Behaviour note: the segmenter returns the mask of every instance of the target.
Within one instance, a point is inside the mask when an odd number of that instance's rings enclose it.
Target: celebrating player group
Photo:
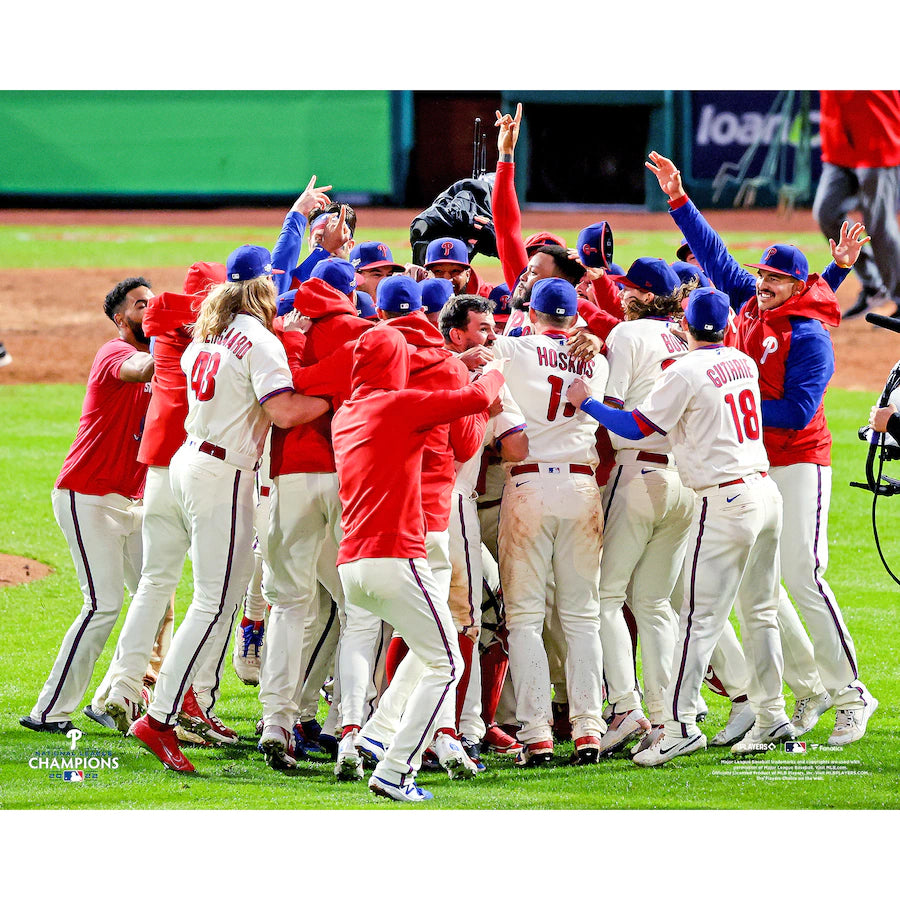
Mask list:
[[[505,282],[488,285],[471,266],[475,242],[450,233],[427,242],[422,265],[400,264],[385,241],[355,242],[356,213],[311,180],[288,213],[273,249],[243,244],[223,262],[194,262],[181,293],[158,293],[140,276],[118,283],[104,305],[119,334],[100,349],[91,370],[78,432],[53,491],[53,511],[70,547],[85,600],[23,725],[39,732],[68,732],[123,605],[123,585],[132,597],[109,668],[83,713],[141,742],[167,769],[191,773],[190,744],[237,744],[240,736],[215,714],[226,663],[259,694],[258,763],[282,771],[325,761],[341,781],[366,781],[374,795],[403,803],[432,798],[416,781],[421,766],[445,769],[451,779],[477,778],[498,754],[523,767],[544,768],[570,740],[565,763],[600,766],[615,753],[651,768],[714,746],[752,755],[804,734],[833,708],[832,746],[860,740],[878,703],[864,684],[851,634],[825,578],[832,459],[822,400],[835,366],[829,329],[841,321],[835,293],[868,241],[863,224],[843,223],[821,275],[793,245],[772,244],[757,261],[737,261],[686,194],[676,164],[654,151],[648,161],[683,237],[674,262],[644,256],[617,267],[609,222],[586,224],[573,248],[548,231],[523,237],[514,176],[522,108],[496,116],[499,161],[491,182],[492,226]],[[714,736],[703,733],[703,684],[731,701],[728,723]],[[194,598],[174,630],[175,591],[190,553]],[[329,700],[324,722],[317,715],[322,694]]]

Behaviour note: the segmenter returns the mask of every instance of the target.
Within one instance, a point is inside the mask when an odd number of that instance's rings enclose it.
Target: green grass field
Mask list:
[[[30,766],[28,760],[69,745],[64,739],[29,732],[16,722],[32,705],[52,663],[61,637],[82,604],[69,552],[51,513],[49,493],[76,429],[84,385],[0,387],[0,552],[36,558],[56,571],[45,580],[0,591],[4,651],[0,660],[0,808],[44,810],[281,809],[382,809],[361,784],[337,785],[328,763],[302,763],[296,775],[286,776],[267,769],[255,748],[254,725],[259,713],[256,690],[240,683],[228,666],[218,712],[243,735],[238,748],[188,750],[199,772],[192,778],[167,773],[137,742],[101,728],[79,713],[74,720],[85,736],[78,748],[114,752],[119,767],[83,784],[65,784]],[[436,792],[432,810],[486,810],[709,809],[871,810],[900,808],[900,773],[894,739],[900,725],[897,589],[878,561],[872,536],[871,495],[848,487],[849,481],[862,479],[865,447],[855,436],[874,398],[865,394],[834,390],[827,395],[827,411],[834,438],[834,489],[831,506],[829,579],[856,642],[863,678],[881,703],[864,740],[839,752],[810,749],[804,757],[777,752],[735,766],[724,752],[709,750],[655,771],[638,770],[625,755],[584,770],[561,765],[571,747],[558,746],[559,765],[542,771],[519,771],[510,760],[489,760],[489,770],[473,783],[451,783],[441,774],[422,774],[421,785]],[[0,257],[8,267],[80,266],[123,267],[185,266],[197,259],[223,259],[239,242],[273,243],[276,233],[232,228],[56,228],[7,226],[0,228]],[[672,233],[625,232],[615,235],[623,263],[643,254],[670,258],[677,243]],[[817,264],[826,258],[817,235],[725,235],[734,250],[746,249],[749,261],[758,259],[759,248],[779,239],[797,242]],[[879,519],[885,554],[900,570],[900,542],[895,529],[900,500],[879,500]],[[393,243],[396,259],[409,260],[406,233],[359,231],[358,240],[377,238]],[[710,714],[703,731],[712,736],[728,717],[725,701],[707,693]],[[97,665],[85,703],[108,665],[122,618]],[[806,742],[824,744],[833,724],[834,713],[827,713]],[[178,609],[182,615],[191,593],[188,573],[179,588]]]

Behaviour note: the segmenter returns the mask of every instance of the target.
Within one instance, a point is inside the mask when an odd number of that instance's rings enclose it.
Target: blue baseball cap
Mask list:
[[[710,280],[700,268],[692,264],[682,261],[678,261],[671,264],[671,267],[678,277],[682,284],[687,284],[692,278],[697,278],[699,283],[698,287],[712,287]]]
[[[231,282],[245,282],[262,276],[276,274],[283,274],[283,270],[273,269],[270,251],[265,247],[253,245],[243,245],[233,250],[228,257],[226,264],[226,281]]]
[[[686,239],[683,239],[676,252],[677,259],[682,262],[686,262],[687,256],[693,253]]]
[[[612,261],[613,251],[613,237],[611,228],[606,220],[588,226],[580,231],[577,241],[577,250],[580,261],[588,268],[607,268]]]
[[[424,265],[426,268],[431,265],[441,263],[454,263],[468,267],[470,266],[467,248],[464,242],[455,238],[448,237],[434,239],[427,245]]]
[[[726,294],[713,288],[701,287],[691,291],[685,311],[685,321],[695,330],[701,332],[714,333],[723,331],[727,325],[730,309],[730,303]]]
[[[423,310],[427,313],[439,312],[454,293],[453,284],[448,280],[441,278],[428,278],[421,282],[421,293]]]
[[[575,287],[569,282],[561,278],[554,277],[541,279],[534,284],[531,291],[530,308],[543,313],[558,316],[574,316],[577,312],[578,299]]]
[[[404,265],[394,262],[390,248],[382,242],[374,241],[366,241],[355,246],[350,254],[349,261],[357,271],[386,266],[391,266],[395,271],[400,272],[404,271]]]
[[[356,288],[356,271],[349,261],[338,258],[330,258],[319,261],[313,268],[310,274],[310,278],[317,278],[322,280],[339,291],[349,296]]]
[[[372,319],[377,318],[377,313],[375,305],[370,295],[366,292],[357,290],[356,295],[356,306],[360,317],[366,319]]]
[[[610,263],[607,270],[608,275],[619,275],[624,276],[626,273],[623,267],[619,265],[614,263]]]
[[[792,245],[773,244],[764,251],[758,264],[743,264],[748,268],[783,274],[806,283],[809,273],[808,261],[802,252],[796,247]]]
[[[625,276],[617,275],[610,276],[612,280],[626,287],[642,291],[648,291],[658,296],[665,296],[671,294],[680,284],[679,278],[668,263],[659,258],[644,257],[636,259],[629,268]]]
[[[394,275],[383,279],[379,282],[376,291],[376,308],[390,312],[408,313],[421,309],[422,305],[422,288],[420,283],[405,275]]]

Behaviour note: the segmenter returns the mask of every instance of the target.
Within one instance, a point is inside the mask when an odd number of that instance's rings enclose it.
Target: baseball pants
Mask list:
[[[602,658],[598,590],[603,521],[600,493],[593,475],[569,473],[568,466],[541,466],[538,473],[507,478],[501,509],[499,531],[499,558],[509,634],[510,675],[514,683],[518,720],[523,724],[517,736],[524,744],[551,740],[551,673],[543,640],[549,576],[553,576],[558,614],[566,645],[565,675],[573,737],[602,736],[606,730],[602,717]]]
[[[604,546],[599,590],[604,669],[608,700],[617,714],[641,709],[641,699],[635,687],[631,637],[622,610],[627,598],[638,627],[645,701],[651,723],[663,723],[663,695],[671,674],[670,667],[677,634],[677,622],[670,599],[684,560],[688,532],[693,515],[694,493],[683,485],[675,467],[637,460],[637,451],[620,451],[617,456],[618,465],[613,469],[604,498]]]
[[[142,504],[117,494],[90,495],[54,488],[51,497],[55,518],[69,545],[84,600],[80,611],[65,635],[50,673],[30,714],[32,718],[44,722],[63,722],[70,718],[86,692],[96,663],[123,607],[125,586],[131,594],[136,590],[140,572]]]
[[[828,562],[827,521],[830,501],[832,468],[810,464],[796,464],[770,469],[770,474],[784,497],[785,523],[781,544],[781,566],[785,587],[802,615],[811,639],[815,661],[822,682],[837,708],[861,708],[863,684],[859,679],[855,646],[833,594],[823,576]]]
[[[375,775],[401,787],[407,778],[414,777],[420,766],[422,754],[432,741],[441,721],[452,719],[455,688],[463,667],[456,640],[456,631],[446,603],[437,600],[440,589],[425,559],[404,559],[382,558],[359,560],[341,565],[339,569],[348,608],[353,605],[362,607],[391,624],[403,638],[409,649],[406,659],[414,656],[421,661],[422,671],[409,694],[383,760],[376,766]]]
[[[298,473],[278,476],[274,479],[268,537],[268,555],[271,572],[271,605],[267,627],[264,662],[260,672],[260,700],[265,724],[279,726],[290,732],[299,714],[295,697],[304,671],[302,653],[307,621],[314,617],[318,601],[318,559],[328,532],[339,541],[341,511],[336,473]]]
[[[156,721],[174,725],[185,692],[193,683],[207,652],[220,666],[230,637],[232,621],[253,572],[254,473],[200,452],[197,446],[185,444],[174,454],[169,471],[173,496],[180,510],[184,526],[190,530],[194,588],[193,598],[184,619],[175,634],[170,651],[162,667],[149,713]]]
[[[737,610],[750,677],[748,696],[760,727],[768,727],[786,719],[782,689],[783,658],[777,620],[779,569],[778,544],[782,523],[782,499],[771,478],[755,475],[745,477],[743,484],[712,488],[697,494],[684,565],[685,596],[679,620],[679,634],[672,663],[672,676],[665,694],[666,733],[673,737],[685,737],[697,731],[696,712],[700,688],[713,651],[733,606]]]

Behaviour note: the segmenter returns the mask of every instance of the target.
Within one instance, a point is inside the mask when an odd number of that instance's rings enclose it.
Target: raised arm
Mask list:
[[[515,117],[496,111],[495,125],[498,129],[498,148],[499,156],[492,196],[492,208],[498,251],[506,283],[513,289],[517,280],[528,264],[528,258],[521,231],[521,215],[515,189],[514,176],[515,172],[514,152],[518,139],[522,113],[521,102],[517,107]]]

